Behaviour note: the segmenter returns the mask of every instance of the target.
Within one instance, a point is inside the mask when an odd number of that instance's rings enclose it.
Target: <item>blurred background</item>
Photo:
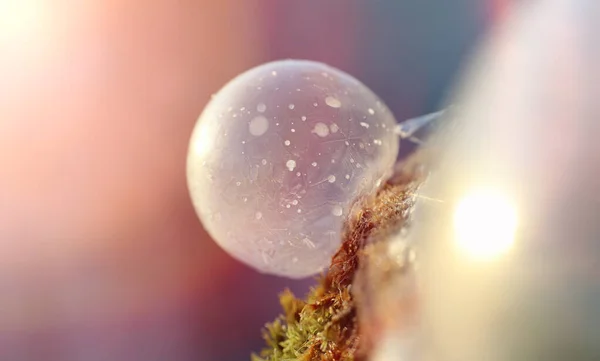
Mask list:
[[[248,360],[250,352],[262,348],[261,327],[279,313],[277,294],[286,286],[303,295],[313,280],[294,281],[261,275],[229,258],[204,232],[189,202],[185,178],[187,145],[194,123],[213,92],[241,72],[266,61],[285,58],[320,60],[350,73],[372,88],[393,110],[398,120],[437,110],[462,63],[482,35],[503,14],[509,0],[330,0],[326,1],[192,0],[105,0],[101,1],[31,0],[0,0],[0,359],[59,361]]]

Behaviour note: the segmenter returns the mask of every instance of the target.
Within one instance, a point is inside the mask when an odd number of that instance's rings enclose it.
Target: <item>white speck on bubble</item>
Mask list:
[[[262,159],[261,163],[262,165],[266,165],[267,164],[267,160],[266,159]]]
[[[236,186],[239,186],[237,187],[241,186],[241,182],[237,181],[239,182],[236,182]]]
[[[292,110],[295,108],[295,105],[293,104],[289,104],[288,107],[291,111]]]
[[[341,106],[341,101],[336,98],[331,96],[327,96],[325,99],[325,103],[329,106],[333,108],[340,108]]]
[[[346,174],[345,177],[348,181],[350,179],[350,175],[348,174]]]
[[[272,71],[271,73],[273,76],[277,76],[277,72],[276,71]]]
[[[339,126],[336,124],[334,123],[330,125],[331,134],[332,133],[337,133],[339,130]]]
[[[301,172],[297,172],[296,175],[296,176],[300,177],[301,176]]]
[[[328,178],[328,182],[330,183],[334,183],[336,181],[336,177],[333,175],[329,175]]]
[[[257,104],[257,108],[256,106],[257,111],[262,113],[266,111],[266,105],[264,103],[261,103]]]
[[[335,205],[332,209],[332,213],[334,216],[338,216],[338,217],[342,215],[343,214],[343,210],[341,206],[337,205]]]
[[[306,121],[307,117],[306,116],[302,116],[301,119],[302,121]]]
[[[368,108],[368,110],[369,114],[374,115],[375,113],[375,112],[372,108]]]
[[[314,167],[318,166],[317,165],[317,162],[313,162],[310,164]]]
[[[255,215],[255,219],[258,220],[262,219],[262,215],[263,216],[261,212],[256,212]]]
[[[292,201],[293,206],[294,205],[297,205],[298,203],[298,199],[297,201],[296,199]]]
[[[250,121],[249,126],[249,133],[255,136],[260,136],[266,133],[267,129],[268,131],[269,124],[268,120],[263,116],[257,116]]]
[[[329,129],[327,125],[321,122],[317,122],[319,123],[316,123],[312,131],[312,132],[320,137],[325,137],[329,135]]]
[[[296,162],[293,160],[288,160],[286,163],[286,167],[287,167],[289,171],[293,171],[294,170],[296,166]]]
[[[369,128],[369,124],[365,122],[360,122],[360,125],[365,128],[367,129]]]
[[[318,105],[317,101],[316,103],[315,101],[313,104],[314,107],[317,107]]]
[[[380,145],[378,146],[382,145],[382,141],[379,139],[374,139],[373,142],[375,145]]]
[[[292,143],[288,140],[285,140],[284,143],[287,147],[288,146]]]
[[[293,134],[295,131],[295,129],[293,128],[290,130]]]

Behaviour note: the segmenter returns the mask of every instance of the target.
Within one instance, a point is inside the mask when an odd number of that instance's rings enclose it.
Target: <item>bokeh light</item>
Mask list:
[[[468,256],[476,260],[489,260],[501,255],[509,250],[514,243],[517,224],[517,215],[515,207],[506,197],[490,190],[477,190],[468,194],[458,202],[454,215],[454,225],[457,247]]]

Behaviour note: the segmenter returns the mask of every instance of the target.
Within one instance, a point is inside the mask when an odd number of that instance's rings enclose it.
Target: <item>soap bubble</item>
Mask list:
[[[372,91],[350,75],[321,63],[309,61],[286,60],[269,63],[247,71],[231,81],[214,96],[201,115],[193,132],[187,161],[188,182],[192,200],[201,221],[214,240],[232,256],[262,272],[294,278],[310,276],[326,267],[340,243],[342,225],[354,201],[372,192],[388,174],[396,160],[399,144],[398,135],[394,133],[395,120],[390,111]]]

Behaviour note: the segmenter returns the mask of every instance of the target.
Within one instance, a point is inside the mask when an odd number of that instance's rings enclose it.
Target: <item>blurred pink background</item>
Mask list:
[[[502,1],[459,0],[453,1],[278,1],[108,0],[102,1],[0,0],[0,360],[129,360],[244,360],[261,347],[260,327],[279,312],[277,295],[286,285],[303,295],[311,281],[292,281],[261,275],[231,259],[205,234],[191,207],[184,178],[188,137],[196,119],[211,95],[236,74],[265,61],[284,58],[302,58],[323,61],[355,75],[381,96],[400,119],[435,110],[470,48],[504,6]]]

